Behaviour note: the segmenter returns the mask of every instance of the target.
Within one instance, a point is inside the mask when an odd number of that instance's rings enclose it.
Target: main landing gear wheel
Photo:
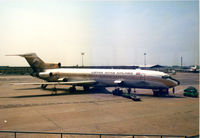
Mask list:
[[[89,86],[83,86],[84,91],[87,92],[89,91]]]
[[[57,93],[57,89],[55,84],[53,90],[52,95],[56,95]]]
[[[164,96],[169,95],[169,93],[168,89],[154,89],[153,91],[153,95],[156,96]]]
[[[76,90],[75,86],[73,86],[69,88],[69,92],[75,92]]]
[[[131,88],[128,88],[127,91],[129,95],[131,92]]]
[[[123,94],[123,91],[119,89],[121,88],[116,88],[116,89],[112,91],[113,96],[114,95],[118,95],[119,96]]]
[[[173,94],[175,94],[175,88],[173,86],[172,92],[173,90]]]
[[[42,84],[41,87],[42,89],[46,89],[47,85],[48,84]]]

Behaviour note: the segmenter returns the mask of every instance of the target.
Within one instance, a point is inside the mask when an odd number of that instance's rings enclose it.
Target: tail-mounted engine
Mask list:
[[[53,76],[53,73],[52,72],[48,73],[50,72],[40,72],[38,75],[39,77],[44,78],[48,78]]]
[[[56,64],[54,63],[45,63],[44,66],[45,69],[50,69],[61,68],[61,63]]]
[[[39,77],[50,81],[54,81],[63,82],[67,82],[68,80],[68,78],[59,78],[59,76],[55,74],[54,74],[51,72],[40,72],[38,75]]]
[[[67,82],[69,80],[66,78],[59,78],[58,81],[61,82]]]

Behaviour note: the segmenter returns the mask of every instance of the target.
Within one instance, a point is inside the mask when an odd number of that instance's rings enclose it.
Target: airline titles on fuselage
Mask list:
[[[106,78],[104,77],[109,77],[111,79],[117,79],[121,78],[126,79],[124,78],[131,79],[129,78],[134,79],[134,78],[137,79],[143,79],[143,81],[145,76],[144,74],[142,75],[140,71],[139,73],[139,71],[135,73],[133,72],[128,72],[116,71],[118,72],[110,71],[94,71],[90,73],[90,75],[96,78],[102,77]]]
[[[135,75],[131,72],[91,72],[91,74],[98,75]],[[136,75],[140,75],[140,72],[137,72]]]

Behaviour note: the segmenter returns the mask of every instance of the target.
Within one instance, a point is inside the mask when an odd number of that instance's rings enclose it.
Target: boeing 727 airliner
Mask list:
[[[9,55],[12,56],[20,56],[25,58],[33,70],[32,76],[45,80],[45,82],[39,83],[22,83],[25,84],[31,84],[40,85],[44,89],[49,85],[72,85],[70,91],[76,91],[76,86],[82,86],[86,92],[91,87],[99,86],[108,87],[116,87],[115,92],[120,90],[118,88],[127,88],[130,92],[131,88],[153,89],[153,95],[167,95],[169,88],[173,88],[173,93],[175,86],[180,85],[179,81],[173,78],[167,74],[162,72],[156,71],[147,70],[133,69],[95,69],[73,68],[61,68],[61,64],[46,63],[42,60],[34,53],[28,53],[30,54]]]

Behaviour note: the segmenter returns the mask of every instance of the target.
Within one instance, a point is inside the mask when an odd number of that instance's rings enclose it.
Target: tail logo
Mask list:
[[[40,63],[38,59],[34,59],[33,62],[33,66],[38,67],[40,66]]]

